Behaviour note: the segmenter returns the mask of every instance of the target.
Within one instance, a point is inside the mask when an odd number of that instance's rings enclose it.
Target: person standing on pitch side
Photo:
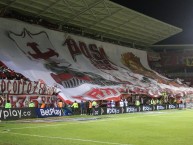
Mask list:
[[[71,107],[73,108],[73,113],[74,115],[78,114],[78,107],[79,107],[77,102],[75,100]]]
[[[6,104],[5,105],[6,110],[7,109],[12,107],[10,101],[11,100],[7,100]]]

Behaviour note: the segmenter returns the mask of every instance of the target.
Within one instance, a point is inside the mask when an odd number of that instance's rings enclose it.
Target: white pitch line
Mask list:
[[[75,138],[68,138],[58,137],[48,136],[34,135],[28,134],[16,133],[10,132],[6,131],[8,132],[0,132],[2,133],[6,133],[18,135],[27,136],[34,137],[45,138],[54,139],[69,140],[80,141],[85,142],[89,142],[103,144],[120,145],[134,145],[132,144],[123,144],[111,142],[106,142],[94,140],[81,139]]]
[[[128,119],[129,117],[129,119],[134,118],[140,118],[146,116],[158,116],[163,115],[168,113],[161,113],[163,114],[159,113],[161,114],[149,114],[137,116],[122,117],[114,118],[104,118],[104,120],[90,120],[86,122],[66,122],[66,124],[62,123],[64,124],[45,125],[41,126],[33,126],[29,127],[31,126],[26,127],[14,128],[10,128],[8,129],[12,130],[29,129],[27,128],[32,129],[37,128],[50,127],[61,126],[65,125],[74,124],[82,124],[87,123],[85,124],[90,123],[97,122],[101,122],[105,121],[105,122],[109,121],[124,120]]]
[[[147,113],[149,114],[139,113],[144,115],[136,116],[129,116],[125,117],[109,118],[104,118],[104,121],[103,119],[101,120],[90,120],[86,122],[77,122],[79,121],[73,122],[66,122],[66,124],[62,123],[64,124],[45,125],[41,126],[32,126],[30,127],[31,126],[26,127],[14,128],[10,128],[8,129],[12,130],[28,129],[28,128],[30,129],[41,128],[45,127],[60,126],[72,124],[79,124],[90,123],[97,122],[101,122],[105,121],[105,122],[109,121],[124,120],[128,119],[129,117],[129,119],[134,118],[140,118],[146,116],[157,116],[168,115],[172,114],[169,112],[163,112],[161,113],[153,113],[151,114]],[[176,112],[174,113],[179,113],[180,112]],[[113,116],[113,115],[114,114],[110,115]],[[171,112],[173,113],[175,112]]]

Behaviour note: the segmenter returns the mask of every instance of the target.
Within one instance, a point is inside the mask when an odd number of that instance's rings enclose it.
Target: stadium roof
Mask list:
[[[153,50],[160,51],[168,50],[173,51],[179,50],[183,51],[190,50],[192,51],[193,47],[193,44],[170,44],[166,45],[162,44],[160,45],[154,45],[150,46]]]
[[[36,17],[45,19],[52,22],[62,25],[68,24],[80,27],[86,32],[90,32],[94,34],[99,34],[102,36],[125,42],[134,43],[143,46],[149,46],[167,38],[178,33],[182,31],[182,29],[176,27],[144,15],[135,11],[117,4],[111,1],[107,0],[0,0],[0,9],[13,9],[20,12],[25,12],[25,14]]]

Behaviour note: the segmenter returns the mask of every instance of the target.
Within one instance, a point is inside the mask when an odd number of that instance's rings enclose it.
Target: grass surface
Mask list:
[[[0,123],[0,145],[193,145],[193,110],[168,110],[166,111],[160,111],[140,113],[126,114],[111,115],[95,116],[66,116],[57,118],[37,119],[17,121],[9,121]]]

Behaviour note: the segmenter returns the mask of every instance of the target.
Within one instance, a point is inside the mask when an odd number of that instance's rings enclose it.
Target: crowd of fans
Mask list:
[[[7,67],[4,63],[0,61],[0,79],[16,80],[21,80],[21,79],[25,81],[29,81],[29,79],[25,77],[21,74],[16,72],[13,70]]]
[[[69,105],[63,104],[63,107],[69,107],[72,109],[72,113],[74,114],[87,115],[94,115],[93,113],[96,108],[100,107],[111,108],[122,107],[132,106],[136,106],[136,107],[139,112],[140,110],[143,105],[147,105],[152,106],[153,110],[154,110],[156,105],[176,104],[185,104],[185,100],[181,98],[170,98],[166,100],[162,100],[161,98],[152,98],[148,97],[144,98],[145,97],[133,96],[135,97],[131,97],[124,99],[120,99],[119,101],[109,100],[100,100],[94,101],[96,100],[91,100],[83,101],[83,100],[79,103],[76,101]]]

